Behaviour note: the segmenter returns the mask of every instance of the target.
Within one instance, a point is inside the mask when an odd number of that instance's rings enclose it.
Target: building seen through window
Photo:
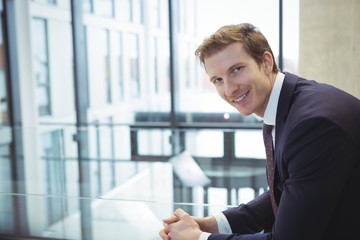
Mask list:
[[[51,102],[50,85],[50,81],[48,51],[47,25],[47,23],[45,19],[34,18],[32,21],[32,27],[33,35],[32,43],[33,43],[32,47],[34,55],[34,72],[37,84],[37,95],[39,115],[42,116],[51,114]]]
[[[0,233],[17,234],[14,223],[20,226],[28,219],[39,216],[36,223],[25,222],[22,233],[38,237],[47,237],[55,239],[86,239],[87,234],[95,237],[101,235],[101,227],[88,227],[108,221],[110,216],[118,222],[131,221],[123,207],[112,208],[104,207],[103,200],[135,200],[153,202],[192,202],[202,204],[229,205],[244,201],[263,192],[266,184],[264,176],[264,149],[261,145],[260,120],[254,116],[242,116],[220,98],[193,53],[202,40],[223,25],[250,22],[256,26],[268,37],[276,58],[283,58],[285,69],[297,70],[297,51],[283,57],[279,54],[279,1],[275,0],[106,0],[58,1],[27,0],[20,4],[16,4],[14,16],[25,16],[13,31],[20,35],[18,50],[24,52],[18,60],[22,73],[19,78],[20,89],[28,89],[18,100],[21,110],[23,151],[14,149],[11,137],[0,139],[0,189],[4,192],[16,191],[9,182],[18,170],[27,194],[50,197],[15,202],[20,206],[18,212],[11,199],[6,199],[0,207]],[[188,151],[212,181],[212,185],[186,189],[173,172],[168,159],[184,150]],[[11,112],[4,43],[5,35],[0,35],[0,135],[2,125],[9,125]],[[141,209],[158,217],[170,208],[161,205],[153,208],[147,203]],[[284,30],[297,32],[297,20],[289,16]],[[73,17],[80,22],[84,35],[77,43],[74,32],[78,34]],[[15,154],[20,154],[24,168],[18,167],[12,159]],[[191,207],[204,215],[218,209]],[[30,208],[30,202],[42,202],[37,210]],[[286,7],[296,12],[299,7],[287,3]],[[91,213],[93,217],[88,219],[79,213]],[[284,46],[294,49],[284,38]],[[137,232],[138,239],[142,239],[143,233]],[[23,220],[19,217],[25,213],[28,217]],[[84,118],[87,122],[77,122]],[[9,218],[1,214],[5,211]],[[76,10],[75,17],[70,13]]]

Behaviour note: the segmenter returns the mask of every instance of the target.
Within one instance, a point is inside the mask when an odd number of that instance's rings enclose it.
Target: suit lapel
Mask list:
[[[281,89],[277,111],[276,121],[275,136],[275,141],[276,143],[280,143],[283,128],[290,108],[291,100],[292,97],[295,89],[296,84],[298,80],[298,76],[294,75],[290,73],[285,73],[285,76],[283,84]],[[276,152],[277,148],[275,147],[274,159],[275,163],[274,167],[276,168],[278,162],[277,159],[276,155],[277,156]]]

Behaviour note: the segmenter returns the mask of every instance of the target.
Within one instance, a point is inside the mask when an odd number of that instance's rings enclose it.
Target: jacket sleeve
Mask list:
[[[257,234],[232,234],[228,235],[222,234],[212,234],[209,238],[208,240],[271,240],[270,235],[271,234],[259,233]]]
[[[242,204],[237,207],[228,209],[223,212],[227,219],[231,227],[233,233],[257,233],[264,230],[270,231],[272,224],[273,226],[274,218],[270,198],[269,191],[267,191],[262,194],[253,200],[246,204]]]
[[[269,238],[269,233],[259,233],[267,229],[269,230],[273,224],[274,220],[270,199],[269,192],[267,191],[253,200],[246,204],[242,204],[237,207],[231,208],[223,212],[230,224],[233,234],[212,234],[209,238],[209,240],[223,240],[227,239],[236,240],[248,240],[252,239],[257,240],[265,240]]]

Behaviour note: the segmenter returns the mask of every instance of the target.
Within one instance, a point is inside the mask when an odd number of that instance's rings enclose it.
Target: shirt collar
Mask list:
[[[264,113],[263,122],[269,125],[271,125],[275,126],[276,120],[277,108],[280,94],[284,79],[285,75],[283,73],[279,72],[278,73],[276,77],[274,85],[271,92],[267,106]]]

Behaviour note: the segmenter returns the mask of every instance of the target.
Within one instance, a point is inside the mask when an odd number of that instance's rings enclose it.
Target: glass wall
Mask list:
[[[283,60],[283,71],[286,71],[298,74],[298,69],[299,47],[299,0],[295,0],[293,1],[283,1]]]
[[[11,130],[9,127],[11,119],[10,112],[10,98],[8,89],[10,84],[8,76],[6,36],[4,32],[5,25],[4,18],[0,18],[0,192],[13,192],[12,173],[12,162],[10,156],[12,137]],[[15,228],[14,203],[11,198],[4,198],[0,205],[0,226],[1,232],[9,233],[14,232]],[[3,2],[0,0],[0,13],[3,17],[4,11]]]
[[[37,91],[38,107],[39,115],[42,116],[51,115],[51,106],[50,85],[49,70],[48,47],[48,43],[47,34],[48,36],[47,27],[47,23],[45,19],[33,18],[32,22],[32,26],[33,37],[32,41],[33,45],[32,47],[34,56],[33,55],[34,63],[34,72],[37,84]]]
[[[56,131],[49,132],[42,134],[42,153],[44,166],[46,187],[46,195],[54,196],[61,196],[66,195],[66,185],[64,184],[66,181],[66,175],[64,149],[63,135],[61,130],[54,130]],[[66,216],[61,215],[65,212],[64,209],[64,199],[61,198],[55,199],[48,198],[46,203],[47,213],[47,224],[50,225],[55,223]]]
[[[112,117],[116,123],[131,123],[143,117],[143,112],[161,111],[168,115],[170,111],[169,63],[170,59],[169,54],[168,11],[167,1],[161,0],[144,1],[134,0],[123,0],[119,1],[84,1],[84,23],[86,28],[87,54],[87,63],[89,86],[89,98],[90,112],[96,112],[96,118],[90,113],[91,120]]]
[[[248,22],[253,24],[259,28],[268,39],[276,58],[278,56],[279,34],[279,1],[257,0],[240,1],[234,0],[226,0],[222,1],[216,0],[197,0],[195,1],[180,1],[182,4],[179,11],[180,32],[185,36],[180,40],[179,51],[179,64],[180,68],[179,75],[179,111],[183,112],[196,114],[203,113],[204,117],[198,120],[194,117],[192,121],[207,121],[205,116],[212,113],[216,119],[211,119],[220,122],[238,122],[236,110],[223,101],[218,95],[215,89],[212,85],[200,64],[194,57],[194,51],[204,38],[210,35],[223,25],[232,24],[238,24],[244,22]],[[191,118],[187,118],[186,121],[191,122]],[[235,117],[233,113],[236,113]]]
[[[175,110],[177,123],[216,122],[257,122],[253,117],[244,118],[239,115],[219,97],[194,56],[194,51],[204,38],[225,24],[248,22],[255,24],[268,38],[276,56],[279,52],[279,2],[275,0],[237,1],[233,0],[217,1],[193,0],[173,1],[176,11],[174,18],[176,38],[176,55],[170,56],[169,16],[168,1],[164,0],[143,1],[139,0],[127,0],[111,1],[92,0],[82,2],[84,14],[83,20],[86,31],[86,58],[88,89],[81,90],[88,92],[89,122],[105,118],[113,118],[115,123],[132,124],[139,122],[155,122],[170,123],[170,111]],[[74,122],[74,96],[72,38],[69,0],[55,1],[46,1],[32,0],[31,5],[31,49],[33,58],[31,63],[37,88],[35,97],[41,122],[47,121]],[[296,19],[297,4],[285,3],[284,8],[284,31],[292,34],[285,34],[283,47],[284,51],[285,68],[296,72],[296,34],[298,26]],[[6,100],[5,81],[0,78],[0,90],[2,118],[7,107]],[[171,83],[170,74],[170,57],[176,58],[176,81]],[[172,101],[176,102],[174,110],[171,105]],[[171,84],[176,87],[171,92]],[[291,39],[287,36],[295,36]]]
[[[62,228],[67,229],[69,220],[83,227],[75,233],[75,239],[84,234],[91,234],[92,223],[113,216],[111,210],[98,214],[98,198],[172,202],[192,202],[222,205],[237,204],[261,193],[266,187],[264,164],[264,152],[259,128],[262,121],[253,116],[245,117],[237,113],[220,98],[194,55],[194,51],[204,38],[225,24],[250,22],[257,26],[268,38],[277,58],[279,58],[279,0],[259,0],[253,1],[221,0],[82,0],[81,20],[84,31],[83,41],[74,42],[74,24],[71,13],[75,1],[65,0],[50,1],[38,0],[27,0],[20,3],[15,1],[15,15],[23,16],[11,31],[19,35],[18,43],[19,81],[22,89],[20,101],[23,124],[22,134],[23,142],[18,149],[9,147],[13,134],[8,130],[7,135],[0,129],[0,192],[12,191],[10,182],[19,180],[28,194],[44,196],[38,209],[31,207],[35,198],[28,198],[19,211],[32,236],[51,237],[67,239],[70,235],[56,235],[52,230]],[[168,159],[183,151],[190,152],[191,158],[210,181],[211,185],[187,187],[175,173]],[[4,36],[0,35],[0,125],[10,124],[10,107],[4,44]],[[16,233],[15,223],[21,223],[8,208],[14,201],[7,197],[0,210],[0,233]],[[296,69],[296,43],[284,36],[284,69]],[[284,15],[284,31],[297,33],[297,26],[294,15]],[[165,211],[161,206],[151,210],[146,203],[143,209],[159,216]],[[74,69],[78,69],[79,63],[84,64],[82,79],[77,79]],[[84,47],[84,59],[74,55],[74,47]],[[191,210],[203,215],[219,210],[215,208]],[[24,157],[23,165],[17,166],[17,160],[10,157],[17,153]],[[81,218],[81,213],[96,213],[97,220]],[[86,122],[78,123],[79,105],[85,109],[83,118]],[[285,7],[297,13],[297,6],[289,3]],[[77,89],[76,81],[82,81],[86,87]],[[80,104],[75,101],[81,92],[84,97]],[[82,197],[90,198],[90,203],[81,202]],[[81,139],[82,132],[86,138],[84,143]]]

